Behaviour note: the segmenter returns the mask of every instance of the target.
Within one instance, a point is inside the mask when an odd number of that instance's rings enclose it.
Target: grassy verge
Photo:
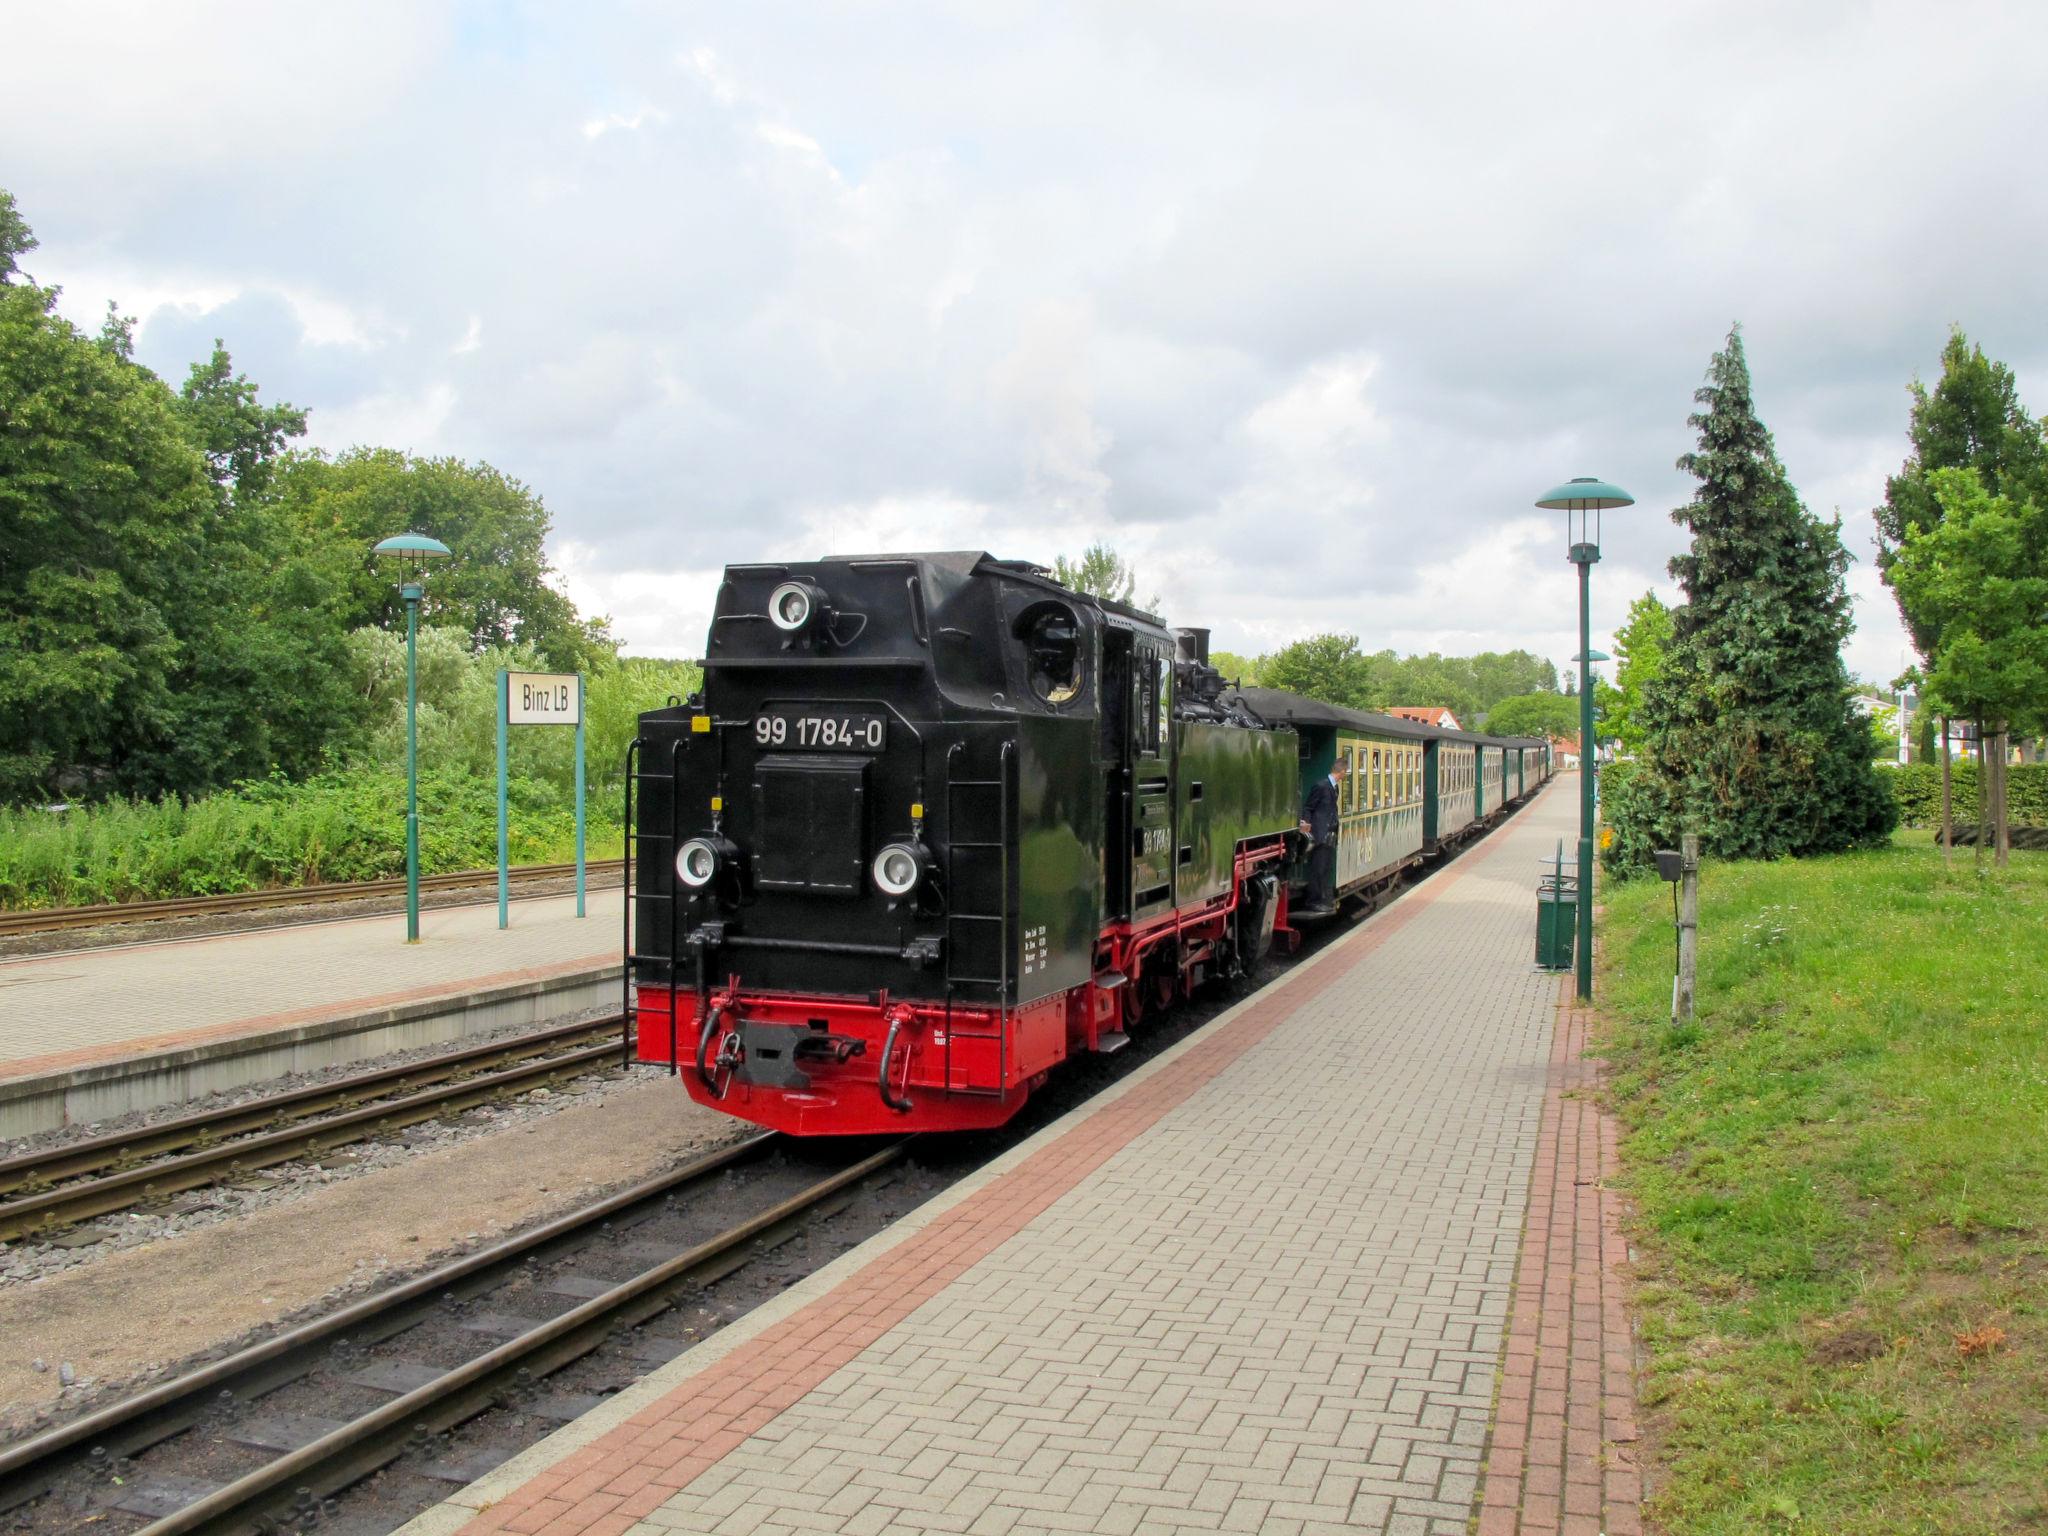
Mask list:
[[[1668,888],[1650,881],[1610,887],[1604,927],[1608,1045],[1645,1278],[1639,1294],[1650,1361],[1643,1406],[1657,1522],[1670,1533],[2048,1533],[2048,855],[2017,853],[2010,871],[1978,879],[1964,855],[1951,875],[1919,833],[1886,849],[1811,861],[1707,866],[1703,878],[1699,1025],[1679,1036],[1668,1027],[1672,954]]]
[[[32,908],[165,898],[403,875],[405,780],[396,772],[365,768],[331,773],[300,783],[263,781],[191,802],[105,802],[64,810],[0,809],[0,908]],[[496,861],[496,779],[442,772],[421,775],[421,864],[426,873],[491,867]],[[546,779],[514,778],[509,783],[508,847],[514,864],[564,862],[574,857],[573,797]],[[588,800],[587,854],[593,859],[617,856],[621,844],[616,805],[609,795]]]

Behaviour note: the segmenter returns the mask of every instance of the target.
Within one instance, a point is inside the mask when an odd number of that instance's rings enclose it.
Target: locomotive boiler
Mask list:
[[[1295,731],[1263,720],[1208,667],[1206,631],[1170,630],[1139,610],[1065,589],[1029,564],[958,552],[728,567],[716,598],[700,696],[645,715],[628,761],[627,982],[637,1058],[673,1067],[695,1099],[761,1125],[804,1134],[983,1128],[1006,1121],[1050,1070],[1072,1055],[1121,1049],[1131,1026],[1212,978],[1246,975],[1284,929],[1301,768]]]

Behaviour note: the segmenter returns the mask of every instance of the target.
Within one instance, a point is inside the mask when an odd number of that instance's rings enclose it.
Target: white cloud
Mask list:
[[[9,36],[23,56],[94,59],[87,77],[29,71],[0,101],[9,185],[45,243],[29,269],[66,286],[65,313],[96,327],[107,296],[140,315],[152,365],[178,372],[219,333],[268,394],[310,407],[317,442],[379,441],[489,459],[546,495],[580,602],[613,609],[636,648],[694,651],[724,561],[842,549],[981,546],[1038,560],[1107,537],[1179,617],[1241,651],[1330,627],[1402,647],[1526,644],[1560,659],[1577,647],[1562,533],[1528,504],[1545,485],[1588,472],[1628,485],[1640,506],[1609,524],[1592,591],[1603,636],[1682,541],[1662,512],[1686,499],[1689,397],[1732,318],[1744,320],[1761,409],[1811,506],[1843,509],[1860,625],[1850,663],[1871,676],[1896,670],[1897,622],[1869,559],[1868,511],[1904,452],[1905,380],[1930,370],[1954,321],[2033,384],[2048,377],[2048,269],[2037,261],[2048,183],[2013,173],[2015,146],[2037,141],[2048,11],[1987,3],[1648,8],[1607,0],[1561,12],[1500,3],[1386,9],[1314,0],[1261,10],[1150,0],[1094,9],[749,7],[304,10],[251,4],[79,4],[22,11]],[[1610,83],[1562,103],[1558,78]]]

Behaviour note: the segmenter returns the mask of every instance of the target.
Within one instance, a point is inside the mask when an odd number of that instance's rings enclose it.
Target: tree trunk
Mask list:
[[[1952,766],[1949,718],[1943,717],[1940,722],[1941,736],[1940,749],[1941,759],[1941,840],[1945,864],[1952,868],[1953,861]]]
[[[1975,797],[1976,807],[1976,840],[1974,850],[1974,863],[1978,874],[1982,873],[1986,845],[1989,839],[1988,804],[1988,768],[1984,722],[1980,718],[1975,722],[1977,746]]]
[[[2008,735],[2004,721],[2000,723],[1995,740],[1995,782],[1996,786],[1993,810],[1995,833],[1995,864],[2001,868],[2009,866],[2010,836],[2008,797]]]

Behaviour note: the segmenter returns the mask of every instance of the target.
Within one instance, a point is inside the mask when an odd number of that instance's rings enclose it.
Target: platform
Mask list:
[[[586,918],[576,919],[571,895],[514,902],[510,929],[499,931],[495,903],[423,910],[419,944],[406,944],[403,913],[379,915],[0,961],[0,1138],[194,1098],[219,1089],[505,1026],[559,1017],[617,999],[620,972],[620,894],[613,888],[589,893]]]
[[[1488,1529],[1599,1530],[1600,1313],[1592,1309],[1594,1454],[1584,1457],[1583,1369],[1504,1350],[1539,1147],[1556,1148],[1560,981],[1532,968],[1536,869],[1576,813],[1568,779],[1442,872],[1195,1036],[953,1189],[403,1528],[408,1536],[702,1532],[1357,1531],[1463,1536],[1485,1507]],[[1515,1438],[1526,1454],[1482,1493],[1481,1476],[1504,1362],[1528,1388]],[[1593,1477],[1590,1527],[1564,1508],[1565,1470],[1540,1464],[1542,1445],[1565,1446],[1565,1386],[1582,1413],[1573,1435],[1577,1495]],[[1538,1265],[1519,1294],[1575,1312],[1570,1276],[1554,1287]],[[1554,1252],[1571,1265],[1570,1197]]]

